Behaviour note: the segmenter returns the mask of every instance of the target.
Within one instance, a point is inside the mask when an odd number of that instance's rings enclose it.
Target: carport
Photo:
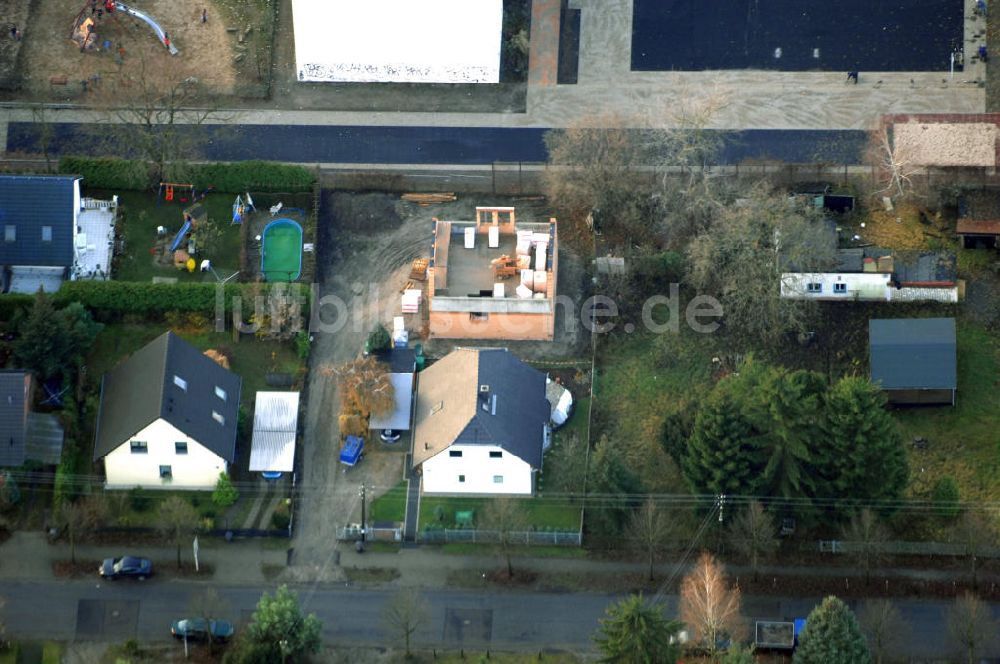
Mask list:
[[[300,392],[258,392],[256,396],[249,471],[254,472],[293,472]]]

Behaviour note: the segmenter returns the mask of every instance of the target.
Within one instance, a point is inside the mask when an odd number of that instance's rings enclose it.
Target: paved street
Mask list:
[[[203,137],[194,143],[201,146],[200,159],[228,161],[261,159],[310,164],[391,164],[422,165],[432,164],[487,165],[496,162],[545,162],[547,155],[543,140],[545,130],[536,128],[407,126],[373,127],[310,125],[243,125],[234,127],[214,125],[187,128]],[[803,163],[860,164],[867,136],[866,132],[849,130],[745,130],[741,131],[720,131],[726,140],[720,162],[730,164],[756,159]],[[128,154],[129,146],[111,141],[100,125],[85,123],[63,123],[54,126],[52,135],[47,137],[51,154]],[[42,129],[40,125],[14,121],[8,126],[7,152],[41,153]]]
[[[144,583],[132,582],[101,583],[97,581],[5,582],[2,592],[7,604],[0,614],[10,637],[21,639],[44,638],[62,640],[122,640],[133,637],[145,640],[168,640],[170,622],[187,613],[192,598],[207,584],[153,580]],[[529,651],[547,648],[583,651],[591,649],[591,635],[612,596],[592,593],[555,594],[512,592],[480,592],[429,590],[424,595],[430,607],[430,623],[416,636],[416,642],[426,647],[486,647]],[[381,628],[381,611],[392,590],[301,586],[297,588],[306,611],[317,613],[323,624],[325,642],[329,644],[383,646],[389,640]],[[905,646],[907,655],[929,659],[952,655],[951,647],[942,636],[948,602],[903,600],[896,602],[913,631]],[[745,613],[755,618],[805,616],[820,598],[747,598]],[[248,587],[224,587],[217,590],[230,607],[230,617],[241,622],[248,618],[262,591],[270,588]],[[664,598],[668,613],[676,613],[676,596]]]

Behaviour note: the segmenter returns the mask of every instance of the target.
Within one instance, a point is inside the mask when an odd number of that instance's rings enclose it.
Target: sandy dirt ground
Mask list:
[[[382,449],[373,444],[364,461],[345,473],[338,462],[340,438],[336,417],[339,401],[335,382],[328,369],[360,355],[366,336],[377,321],[388,325],[400,309],[399,289],[407,282],[412,259],[429,256],[432,238],[432,217],[447,219],[473,219],[476,205],[517,205],[519,219],[532,222],[547,219],[550,212],[539,202],[512,201],[508,199],[462,197],[456,202],[426,207],[400,201],[398,196],[377,193],[357,194],[325,192],[320,215],[320,237],[319,291],[322,296],[334,296],[343,305],[339,312],[330,305],[321,312],[324,321],[332,321],[344,313],[347,323],[334,332],[315,332],[310,367],[308,404],[302,449],[303,465],[292,566],[284,574],[288,581],[331,581],[340,579],[337,530],[345,524],[360,521],[359,489],[361,482],[375,487],[368,497],[378,497],[402,479],[404,449]],[[496,342],[529,359],[562,358],[579,352],[583,337],[574,332],[555,342]],[[570,293],[578,292],[583,273],[579,260],[567,248],[560,248],[560,279]],[[431,358],[446,354],[457,342],[450,340],[428,344],[415,336],[418,331],[408,324],[412,342],[423,341]]]
[[[226,32],[226,22],[207,0],[133,0],[128,4],[154,18],[166,32],[179,53],[172,57],[148,25],[120,12],[95,20],[98,42],[111,41],[111,52],[92,50],[84,52],[69,38],[81,9],[85,9],[84,18],[92,16],[88,0],[46,0],[36,3],[29,23],[23,29],[21,64],[24,88],[32,93],[79,94],[83,87],[81,82],[99,76],[101,85],[116,78],[120,72],[136,65],[141,57],[149,64],[147,71],[177,69],[185,76],[194,76],[219,95],[232,93],[236,80],[233,58],[237,35]],[[65,76],[66,85],[52,85],[49,80]],[[126,54],[119,64],[116,52],[120,43]],[[209,11],[208,22],[201,24],[201,11],[207,7]]]

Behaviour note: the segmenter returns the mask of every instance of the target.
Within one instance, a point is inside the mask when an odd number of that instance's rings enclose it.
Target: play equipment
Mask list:
[[[131,16],[147,24],[157,36],[160,42],[168,51],[172,55],[176,55],[180,52],[170,41],[168,33],[148,14],[115,0],[104,0],[98,4],[102,5],[101,9],[108,14],[109,18],[116,18],[116,12],[120,12]],[[88,1],[79,12],[74,23],[69,37],[80,46],[81,50],[93,48],[97,40],[96,26],[93,16],[94,5]],[[90,15],[86,13],[91,10]]]
[[[246,215],[255,210],[254,203],[248,191],[244,199],[237,195],[232,208],[233,212],[232,221],[233,224],[240,224]]]
[[[167,202],[173,202],[175,199],[175,195],[180,194],[179,202],[186,203],[195,199],[195,189],[193,184],[183,184],[162,182],[159,184],[158,197]],[[187,193],[187,198],[182,194]]]
[[[192,227],[191,221],[186,219],[181,228],[175,237],[170,247],[170,251],[173,252],[179,248],[185,237]]]
[[[300,277],[302,264],[303,231],[301,226],[294,221],[285,217],[269,222],[262,231],[261,264],[261,271],[266,281],[294,281]]]

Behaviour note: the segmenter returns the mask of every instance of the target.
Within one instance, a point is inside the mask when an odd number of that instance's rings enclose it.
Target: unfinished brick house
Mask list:
[[[516,223],[514,207],[477,207],[475,222],[434,220],[434,240],[427,272],[429,333],[432,337],[469,339],[552,340],[554,335],[558,256],[556,220],[551,218],[548,223]]]

